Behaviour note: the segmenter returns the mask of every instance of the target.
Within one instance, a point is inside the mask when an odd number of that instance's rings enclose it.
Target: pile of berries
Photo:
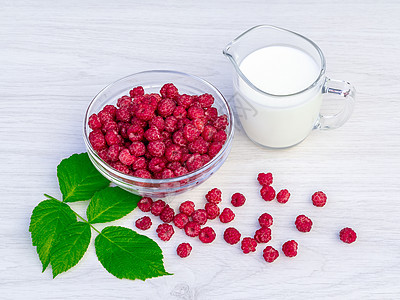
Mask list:
[[[123,173],[143,178],[166,179],[184,175],[198,169],[215,157],[222,148],[227,138],[225,130],[228,125],[227,115],[218,115],[217,109],[213,107],[214,99],[210,94],[195,95],[179,94],[178,89],[171,83],[167,83],[161,88],[160,93],[145,94],[143,87],[139,86],[132,89],[129,94],[118,99],[116,106],[106,105],[99,113],[89,116],[88,125],[92,130],[89,135],[89,140],[93,148],[103,160],[115,169]]]

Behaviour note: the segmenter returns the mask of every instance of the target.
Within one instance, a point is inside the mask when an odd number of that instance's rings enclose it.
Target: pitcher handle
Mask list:
[[[314,128],[322,130],[334,129],[338,128],[344,124],[348,120],[352,113],[354,108],[356,91],[354,87],[348,82],[339,80],[334,80],[327,77],[322,90],[323,93],[330,94],[344,98],[345,102],[342,108],[338,113],[331,115],[324,115],[320,113],[319,118]]]

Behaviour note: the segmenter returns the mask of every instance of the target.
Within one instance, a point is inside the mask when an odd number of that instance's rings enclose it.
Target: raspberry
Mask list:
[[[221,131],[216,132],[213,137],[214,142],[219,142],[223,144],[227,139],[227,135],[225,131],[223,130],[219,130]]]
[[[217,188],[214,188],[208,192],[205,197],[207,201],[211,203],[218,204],[222,201],[222,194],[221,190]]]
[[[94,150],[98,151],[101,150],[106,147],[106,141],[103,134],[100,129],[98,129],[89,133],[89,140]]]
[[[186,234],[191,237],[195,237],[199,235],[201,228],[200,224],[196,223],[198,222],[191,221],[187,223],[184,228]]]
[[[166,179],[175,177],[175,175],[173,171],[167,168],[165,168],[161,173],[161,179]]]
[[[236,229],[232,227],[228,227],[224,232],[224,239],[227,243],[232,245],[237,243],[240,241],[241,237],[241,236],[240,232]]]
[[[301,215],[297,216],[295,223],[296,228],[301,232],[308,232],[311,230],[313,223],[309,218],[304,215]]]
[[[178,105],[179,105],[185,108],[185,109],[189,108],[193,101],[193,96],[187,95],[188,94],[184,94],[176,98]]]
[[[100,129],[102,126],[100,119],[97,114],[92,114],[89,118],[88,123],[89,127],[94,130],[96,129]]]
[[[128,166],[130,166],[136,159],[136,157],[130,154],[129,150],[127,149],[123,149],[119,154],[119,159],[121,162],[122,163]]]
[[[261,227],[270,227],[273,223],[273,219],[271,215],[267,213],[263,213],[258,219],[259,223]]]
[[[216,108],[215,107],[211,107],[207,109],[205,113],[206,118],[210,120],[210,121],[214,121],[216,120],[218,116],[218,112]]]
[[[171,162],[180,160],[182,155],[181,147],[175,144],[172,144],[166,148],[165,153],[165,158],[169,161]]]
[[[149,212],[153,203],[153,200],[149,197],[143,197],[138,203],[137,205],[140,210],[144,212]]]
[[[271,239],[271,231],[269,227],[263,227],[259,229],[255,232],[254,239],[259,243],[266,243],[270,241]]]
[[[206,108],[210,108],[214,102],[214,97],[212,95],[208,94],[201,94],[197,99],[201,106],[201,107]]]
[[[206,125],[203,130],[203,131],[201,135],[205,141],[211,142],[212,141],[214,136],[217,132],[217,131],[214,127],[210,125]]]
[[[143,178],[149,179],[152,178],[152,177],[149,171],[148,171],[144,169],[138,169],[134,172],[133,176]]]
[[[260,193],[262,197],[265,201],[272,201],[275,197],[275,191],[273,187],[268,185],[264,185],[260,191]]]
[[[173,86],[175,85],[171,83],[168,83],[163,85],[160,91],[160,95],[161,94],[163,98],[174,98],[178,96],[179,96],[178,90],[177,87]]]
[[[123,147],[117,144],[110,146],[107,150],[107,159],[112,162],[114,162],[118,161],[120,152],[123,148]]]
[[[144,169],[148,168],[147,167],[147,162],[145,158],[143,157],[138,157],[137,159],[131,166],[133,170]]]
[[[106,105],[103,109],[103,111],[111,115],[113,119],[116,115],[116,112],[117,108],[115,106],[111,105]]]
[[[148,143],[150,144],[147,145],[147,149],[149,153],[149,154],[155,157],[159,157],[163,156],[166,147],[164,142],[163,142],[159,140],[157,141],[153,141]]]
[[[190,244],[188,243],[181,243],[177,248],[177,254],[182,258],[184,258],[190,255],[192,248]]]
[[[157,127],[153,126],[154,127],[151,127],[144,132],[144,137],[148,142],[159,140],[161,138],[159,129]]]
[[[194,119],[192,120],[192,124],[198,129],[200,133],[204,130],[204,128],[207,122],[207,119],[205,117],[201,117],[201,118]]]
[[[113,121],[113,116],[109,113],[105,111],[104,110],[104,109],[98,113],[98,116],[102,124],[104,124],[109,121]]]
[[[201,242],[205,243],[209,243],[213,242],[216,237],[216,234],[214,230],[210,227],[206,227],[202,228],[199,234],[199,238]]]
[[[293,257],[297,255],[298,245],[298,244],[296,241],[292,240],[285,242],[282,247],[282,250],[285,255],[285,256],[289,257]]]
[[[135,111],[135,116],[140,120],[144,121],[148,121],[154,118],[154,111],[150,105],[142,103],[141,102]]]
[[[186,124],[183,129],[183,135],[185,139],[189,142],[192,142],[198,138],[201,132],[192,124],[188,123],[190,124]]]
[[[223,114],[225,115],[218,116],[214,122],[213,121],[213,126],[218,130],[225,130],[228,125],[229,124],[227,119],[227,115]]]
[[[279,256],[279,252],[277,250],[270,246],[267,246],[263,251],[263,256],[266,262],[271,263],[276,260]]]
[[[282,189],[277,195],[277,200],[278,202],[283,204],[287,202],[288,202],[290,195],[290,194],[287,189]]]
[[[174,143],[180,146],[185,146],[187,143],[187,141],[184,137],[183,131],[181,130],[179,130],[174,133],[172,137]]]
[[[146,147],[145,147],[144,143],[140,142],[132,142],[129,147],[129,150],[132,155],[139,157],[144,155],[146,151]]]
[[[241,248],[243,252],[243,253],[247,254],[251,252],[255,252],[256,250],[257,243],[256,240],[250,237],[244,237],[241,244]]]
[[[165,207],[166,205],[166,203],[162,200],[161,199],[154,202],[153,203],[151,207],[151,213],[156,216],[159,216]]]
[[[182,166],[180,162],[178,161],[173,161],[175,162],[171,162],[167,164],[167,167],[173,171],[174,171],[180,167]]]
[[[240,207],[241,206],[245,203],[246,199],[244,195],[240,193],[236,193],[232,195],[231,200],[232,205],[236,207]]]
[[[203,165],[207,164],[211,159],[209,155],[205,154],[203,154],[202,157],[203,161]]]
[[[117,107],[121,108],[122,107],[128,107],[132,104],[132,100],[131,97],[127,96],[123,96],[117,100]]]
[[[163,117],[159,116],[157,116],[153,118],[149,121],[149,126],[152,127],[156,127],[158,128],[160,132],[164,130],[165,126],[165,122]]]
[[[141,141],[143,137],[144,133],[144,130],[140,125],[136,124],[137,125],[132,125],[128,128],[127,133],[129,140],[134,141]]]
[[[186,117],[187,113],[186,109],[182,106],[177,106],[174,111],[173,114],[173,116],[177,119],[182,119]]]
[[[218,206],[214,203],[206,203],[205,205],[205,209],[207,213],[207,218],[210,219],[214,219],[219,216],[220,212],[220,210]]]
[[[204,154],[208,152],[209,143],[205,141],[202,137],[199,137],[193,142],[188,145],[189,150],[193,153],[195,153]]]
[[[340,240],[344,242],[344,243],[348,243],[348,244],[352,243],[356,240],[357,236],[356,232],[352,229],[348,227],[341,229],[339,236],[340,236]]]
[[[147,216],[145,216],[141,218],[137,220],[136,220],[135,224],[138,229],[145,230],[149,229],[151,227],[152,223],[151,219]]]
[[[160,215],[160,219],[165,223],[170,223],[174,218],[175,213],[173,209],[168,205],[166,205],[162,211]]]
[[[175,176],[177,177],[185,175],[189,172],[185,167],[182,166],[180,167],[175,170],[174,171]]]
[[[138,86],[138,87],[133,88],[129,93],[132,98],[139,96],[143,96],[144,94],[144,90],[142,86]]]
[[[106,132],[110,130],[118,131],[119,128],[117,123],[114,121],[110,120],[108,121],[107,121],[103,124],[102,129],[103,132]],[[118,122],[121,123],[127,123],[125,122]]]
[[[193,120],[199,118],[204,117],[204,110],[200,107],[192,106],[188,108],[187,113],[188,118]]]
[[[131,118],[131,113],[130,113],[128,108],[126,107],[122,107],[116,110],[116,119],[120,121],[126,122],[130,122]]]
[[[234,219],[235,215],[232,210],[228,208],[224,208],[224,209],[220,215],[219,217],[221,222],[224,223],[228,223],[232,221]]]
[[[108,154],[108,150],[110,149],[105,148],[99,151],[98,152],[99,157],[103,160],[108,163],[112,162],[116,162],[114,161],[118,160],[118,153],[117,156],[116,160],[113,161],[109,159]]]
[[[164,98],[159,102],[157,107],[157,111],[159,115],[165,118],[172,115],[175,109],[176,105],[174,101],[172,99],[168,98]]]
[[[179,211],[182,213],[186,214],[188,217],[192,215],[195,209],[195,204],[191,201],[186,201],[180,204]]]
[[[196,209],[191,216],[193,221],[194,221],[202,225],[206,224],[207,220],[207,213],[205,209]]]
[[[120,136],[116,130],[108,130],[105,135],[105,139],[108,145],[110,146],[116,144],[121,144],[123,140],[121,136]]]
[[[265,186],[267,185],[271,185],[273,181],[273,177],[271,173],[259,173],[257,179],[260,184],[260,185]]]
[[[185,226],[189,221],[189,219],[187,215],[183,213],[176,214],[173,220],[175,226],[181,229],[183,229]]]
[[[326,204],[327,198],[326,194],[324,192],[320,191],[316,192],[312,195],[312,201],[314,206],[318,207],[322,207]]]
[[[162,158],[156,157],[150,160],[148,167],[148,169],[154,173],[156,173],[160,172],[165,169],[165,162]]]
[[[195,153],[188,158],[186,162],[186,166],[189,172],[191,172],[200,168],[204,165],[203,159],[202,158],[200,154],[196,153]]]
[[[223,144],[219,142],[214,142],[210,144],[208,151],[209,156],[212,158],[214,157],[219,153],[223,146]]]
[[[156,232],[157,232],[159,238],[164,241],[169,241],[174,233],[174,230],[172,225],[164,223],[165,224],[160,224],[157,228]]]

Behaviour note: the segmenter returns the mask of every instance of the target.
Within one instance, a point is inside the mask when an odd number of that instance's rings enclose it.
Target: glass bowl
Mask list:
[[[102,175],[118,186],[134,194],[156,198],[169,196],[185,192],[204,182],[222,166],[229,154],[231,149],[234,132],[234,117],[229,104],[218,90],[212,85],[206,81],[198,77],[180,72],[163,70],[151,70],[130,75],[119,80],[107,86],[96,95],[89,105],[84,118],[83,130],[84,140],[89,157],[96,168]],[[134,87],[141,85],[147,93],[159,93],[161,87],[166,83],[172,83],[177,87],[180,94],[199,95],[205,93],[211,94],[215,100],[213,106],[217,108],[219,114],[226,114],[228,119],[229,124],[226,129],[227,139],[219,153],[206,164],[200,168],[183,176],[166,179],[150,179],[140,178],[117,171],[100,158],[89,142],[89,134],[91,130],[88,125],[88,119],[94,113],[98,113],[104,106],[109,104],[116,105],[117,99],[125,95],[129,95],[129,91]]]

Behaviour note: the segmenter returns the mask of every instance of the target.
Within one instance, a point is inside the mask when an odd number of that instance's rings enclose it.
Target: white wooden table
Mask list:
[[[398,68],[400,61],[400,1],[394,1],[199,1],[195,2],[153,1],[138,3],[131,1],[2,1],[0,5],[0,154],[1,158],[0,243],[0,299],[324,299],[400,299],[400,293],[400,157],[400,75]],[[358,90],[355,113],[342,128],[327,132],[314,132],[301,145],[285,150],[267,150],[252,144],[238,127],[230,156],[220,170],[201,186],[185,194],[169,199],[174,208],[187,198],[202,206],[204,194],[213,187],[220,187],[224,194],[224,206],[230,207],[229,196],[236,191],[244,192],[248,199],[246,205],[235,210],[236,218],[232,224],[246,235],[253,234],[260,211],[269,211],[275,218],[272,245],[278,248],[285,241],[293,238],[299,242],[299,255],[291,260],[282,255],[272,265],[262,261],[262,246],[253,254],[243,255],[238,246],[229,246],[222,239],[223,226],[213,221],[218,237],[212,245],[204,245],[178,232],[168,244],[160,241],[166,269],[175,275],[141,281],[119,280],[105,271],[97,260],[93,244],[77,266],[53,280],[50,268],[43,273],[28,231],[31,211],[43,198],[43,193],[59,196],[56,166],[64,157],[85,151],[82,135],[82,119],[88,103],[103,86],[123,76],[149,69],[172,69],[197,75],[213,83],[230,100],[232,96],[231,67],[221,53],[225,45],[245,30],[257,24],[272,24],[298,32],[314,40],[326,54],[328,73],[332,78],[349,80]],[[264,202],[258,194],[256,176],[259,171],[272,171],[276,189],[287,188],[292,192],[292,199],[285,205]],[[314,229],[308,234],[300,234],[291,223],[300,212],[309,215],[314,221]],[[358,242],[348,246],[337,239],[338,230],[347,225],[358,232]],[[310,195],[318,189],[328,194],[328,204],[321,210],[310,205]],[[183,241],[191,241],[194,250],[188,259],[180,259],[175,253],[176,246]],[[137,210],[115,224],[133,228],[133,222],[144,214]],[[72,207],[83,212],[88,203],[75,203]],[[158,241],[154,228],[145,234]]]

